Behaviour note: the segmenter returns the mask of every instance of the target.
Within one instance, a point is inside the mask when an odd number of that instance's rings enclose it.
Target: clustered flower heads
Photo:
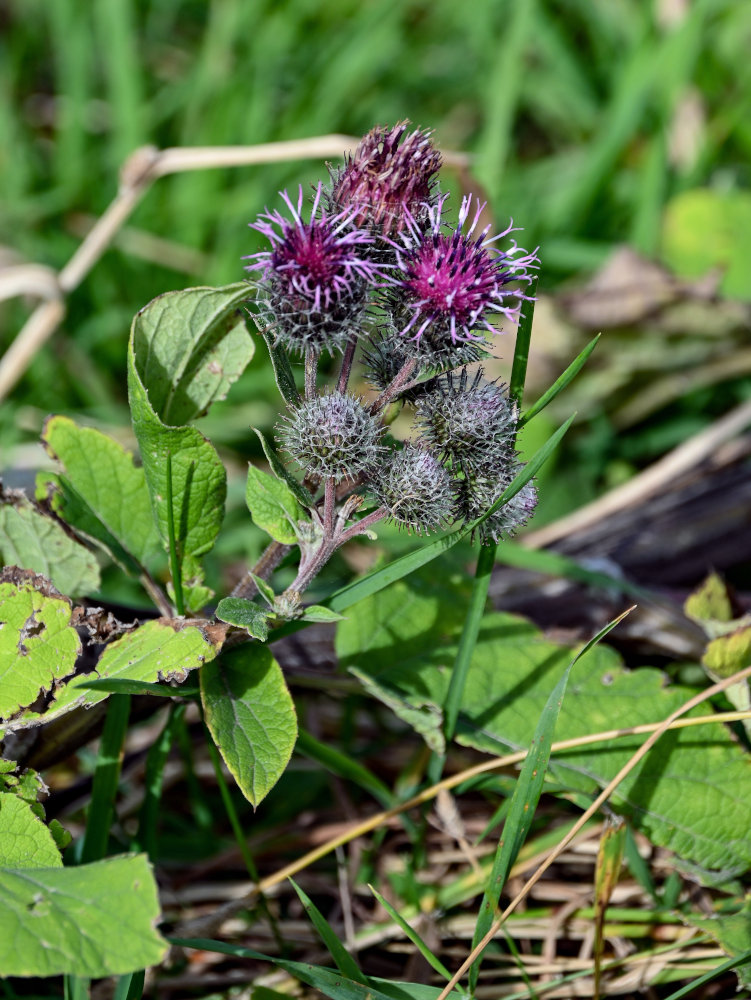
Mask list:
[[[436,177],[442,160],[429,133],[402,122],[393,127],[375,127],[340,168],[330,168],[330,185],[313,189],[310,213],[304,212],[302,188],[296,201],[281,193],[289,216],[267,209],[252,226],[270,245],[248,257],[255,310],[264,333],[277,350],[304,361],[305,397],[292,403],[276,430],[281,447],[302,472],[308,489],[321,491],[310,514],[337,545],[385,517],[414,532],[433,532],[461,520],[474,524],[496,503],[522,467],[516,455],[517,409],[504,386],[485,379],[482,368],[466,368],[486,357],[502,322],[517,322],[539,261],[511,239],[512,226],[494,236],[483,216],[485,205],[469,196],[462,199],[456,224],[448,222],[448,196],[439,194]],[[508,536],[530,517],[537,500],[534,485],[530,483],[473,530],[485,543]],[[410,441],[396,442],[384,430],[396,407],[412,407],[415,434]],[[365,375],[378,395],[368,403],[347,390],[359,344]],[[318,390],[318,360],[323,352],[342,355],[335,387]],[[360,520],[345,526],[360,507],[364,512]]]

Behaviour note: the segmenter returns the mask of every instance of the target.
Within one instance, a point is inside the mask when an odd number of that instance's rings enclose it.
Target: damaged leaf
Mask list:
[[[33,704],[41,692],[50,690],[54,683],[73,672],[81,647],[77,632],[70,626],[71,602],[58,593],[46,577],[12,567],[0,572],[0,718],[7,719]]]
[[[48,722],[78,706],[89,707],[107,698],[109,692],[91,689],[87,685],[94,679],[117,678],[150,683],[162,680],[183,680],[189,672],[214,659],[220,649],[227,631],[227,626],[203,621],[189,622],[160,618],[146,623],[109,644],[105,649],[94,672],[78,675],[59,691],[45,713],[27,714],[6,728],[17,729]]]

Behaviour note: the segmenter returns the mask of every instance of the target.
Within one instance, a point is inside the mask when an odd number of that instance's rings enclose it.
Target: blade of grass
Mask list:
[[[399,925],[406,936],[411,941],[433,969],[447,980],[452,976],[449,970],[432,951],[414,928],[412,928],[396,909],[369,883],[368,887],[393,920]]]
[[[547,700],[542,712],[515,787],[508,816],[504,825],[490,877],[479,912],[472,943],[473,950],[483,940],[493,922],[499,899],[509,874],[529,831],[541,794],[550,757],[554,733],[571,671],[575,664],[625,617],[627,611],[609,623],[594,636],[571,661]],[[476,989],[482,958],[479,954],[469,973],[469,987],[472,994]]]
[[[140,811],[138,830],[134,845],[135,850],[144,851],[153,862],[156,856],[156,836],[160,802],[163,784],[164,768],[178,728],[186,709],[186,704],[173,703],[164,726],[156,741],[151,745],[146,759],[144,781],[144,800]]]
[[[601,988],[602,960],[604,945],[604,929],[608,904],[620,875],[623,858],[626,832],[626,827],[622,818],[607,822],[600,841],[596,865],[595,880],[595,889],[594,996],[594,1000],[600,1000]]]
[[[109,700],[93,781],[92,792],[81,855],[81,863],[96,861],[105,857],[121,766],[124,740],[127,731],[130,706],[130,695],[113,695]]]
[[[445,719],[444,730],[447,745],[453,738],[469,669],[486,604],[488,591],[496,554],[496,544],[480,546],[469,606],[465,619],[451,675],[444,706]],[[439,775],[431,779],[438,781]]]
[[[697,996],[696,990],[702,986],[728,971],[732,970],[738,966],[746,962],[751,961],[751,948],[739,956],[736,956],[721,964],[691,982],[677,991],[670,994],[665,1000],[680,1000],[684,997]]]
[[[196,938],[168,938],[173,945],[245,958],[250,958],[271,963],[308,985],[334,1000],[393,1000],[393,994],[384,992],[373,984],[377,981],[369,978],[367,984],[349,979],[340,972],[307,963],[297,962],[265,955],[254,950],[210,939]],[[464,994],[453,990],[449,1000],[465,1000]],[[435,996],[435,988],[421,987],[422,995]],[[411,995],[418,998],[417,991]]]
[[[367,984],[367,978],[342,943],[339,937],[331,926],[302,888],[296,884],[294,880],[290,878],[290,882],[301,901],[306,912],[310,918],[323,942],[329,951],[337,967],[342,974],[350,979],[363,984]]]
[[[90,993],[90,979],[71,975],[64,975],[64,1000],[88,1000]]]
[[[519,419],[518,428],[522,427],[543,410],[572,380],[578,373],[584,365],[595,348],[602,334],[597,334],[577,356],[553,384],[544,392],[540,398],[523,413]]]
[[[143,994],[144,983],[145,979],[145,972],[143,970],[120,976],[117,982],[113,996],[113,1000],[140,1000]]]
[[[182,576],[180,562],[178,556],[175,529],[173,501],[172,462],[171,452],[167,451],[166,487],[167,521],[170,570],[173,583],[176,611],[179,616],[183,616],[185,612],[184,598],[182,586]]]
[[[526,380],[536,293],[538,284],[538,277],[535,275],[528,288],[527,293],[530,297],[530,301],[526,302],[518,324],[509,389],[509,397],[517,406],[521,407]]]
[[[306,729],[299,728],[296,749],[328,770],[368,791],[386,808],[393,806],[396,800],[391,790],[367,768],[351,757],[317,740]]]

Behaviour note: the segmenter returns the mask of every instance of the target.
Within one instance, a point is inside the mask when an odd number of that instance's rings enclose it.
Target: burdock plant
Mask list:
[[[255,808],[285,771],[299,733],[295,705],[282,670],[266,643],[309,621],[328,621],[469,535],[482,542],[471,603],[443,704],[442,740],[452,740],[497,541],[513,534],[535,509],[534,473],[565,430],[565,425],[525,467],[517,456],[516,430],[563,386],[589,349],[536,405],[520,414],[523,359],[530,325],[536,255],[517,247],[508,230],[493,236],[476,198],[463,199],[454,225],[436,180],[441,158],[429,133],[404,123],[372,130],[326,185],[316,184],[307,203],[302,187],[251,224],[267,244],[245,259],[247,279],[222,288],[191,288],[160,295],[134,316],[127,356],[129,400],[139,461],[113,438],[59,415],[46,420],[42,439],[57,471],[40,473],[35,500],[0,487],[0,557],[18,562],[0,572],[0,728],[8,746],[24,752],[37,741],[16,740],[13,734],[54,723],[52,745],[64,744],[68,712],[72,738],[86,728],[72,713],[110,700],[85,834],[75,867],[61,868],[59,829],[45,828],[27,796],[40,786],[32,771],[16,778],[14,762],[0,759],[0,844],[8,843],[2,876],[17,904],[8,909],[5,938],[22,944],[5,950],[0,975],[69,974],[76,993],[84,980],[124,973],[116,993],[141,994],[132,972],[161,961],[169,946],[156,929],[156,882],[143,854],[104,859],[113,800],[113,763],[122,757],[131,694],[169,697],[189,674],[200,687],[182,687],[148,758],[149,796],[138,823],[137,843],[153,857],[161,770],[181,724],[184,699],[199,697],[218,781],[223,788],[222,760]],[[258,432],[270,471],[250,465],[245,492],[250,515],[270,542],[251,570],[219,602],[204,581],[203,559],[220,535],[227,492],[227,473],[216,449],[194,423],[225,396],[250,362],[257,344],[243,314],[248,312],[268,347],[284,405],[271,440]],[[339,547],[387,522],[420,536],[447,532],[338,591],[321,607],[302,603],[312,581]],[[99,607],[100,559],[113,560],[153,600],[158,616]],[[509,389],[486,379],[481,366],[502,326],[520,320]],[[295,567],[291,585],[277,594],[270,581],[283,560]],[[253,867],[230,797],[222,794],[250,872]],[[322,358],[335,367],[331,380],[321,377]],[[297,386],[293,365],[304,363],[304,385]],[[428,771],[436,779],[443,765],[435,754]],[[17,870],[32,862],[33,880]]]

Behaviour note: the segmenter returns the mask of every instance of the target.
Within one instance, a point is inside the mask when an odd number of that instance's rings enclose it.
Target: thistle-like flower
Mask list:
[[[519,462],[510,464],[494,476],[482,475],[465,477],[459,484],[458,495],[458,505],[460,512],[467,521],[472,521],[483,515],[498,499],[523,466]],[[484,545],[513,536],[531,517],[537,502],[537,493],[533,481],[530,481],[510,500],[479,525],[474,533]]]
[[[278,428],[278,438],[282,446],[305,474],[339,481],[372,471],[384,450],[379,443],[383,430],[379,420],[371,414],[357,398],[343,393],[333,392],[326,395],[312,397],[297,406]]]
[[[535,253],[527,253],[512,240],[510,250],[500,250],[492,245],[513,231],[511,224],[503,233],[488,238],[489,226],[476,233],[484,205],[478,202],[466,232],[464,227],[471,214],[472,199],[469,195],[462,200],[457,229],[445,231],[441,216],[445,198],[427,209],[429,225],[425,229],[415,219],[407,217],[407,225],[400,235],[400,242],[390,241],[396,255],[398,269],[390,274],[387,301],[397,331],[408,343],[412,355],[435,367],[452,367],[475,360],[487,352],[485,333],[496,334],[500,332],[490,319],[498,314],[516,323],[524,291],[511,285],[529,283],[538,261]]]
[[[516,408],[509,398],[503,386],[482,380],[482,369],[476,372],[473,381],[469,381],[467,369],[463,368],[459,374],[451,372],[429,382],[428,389],[416,401],[417,422],[421,432],[420,441],[438,453],[444,461],[451,460],[465,470],[477,470],[483,467],[500,467],[508,464],[514,456],[515,436],[518,417]]]
[[[352,210],[328,215],[320,206],[323,187],[319,184],[316,190],[309,223],[302,220],[303,192],[300,186],[296,207],[285,191],[281,195],[292,215],[292,222],[276,211],[266,211],[252,227],[268,238],[272,248],[244,258],[253,261],[245,269],[257,273],[257,303],[262,318],[277,339],[294,352],[301,353],[310,348],[331,352],[343,349],[352,337],[358,335],[362,316],[369,303],[371,290],[381,277],[381,269],[367,256],[374,238],[367,232],[354,227]]]
[[[369,488],[379,503],[389,509],[389,517],[399,524],[417,532],[430,532],[444,527],[454,514],[454,498],[450,476],[430,451],[407,443],[404,448],[393,455],[390,462],[380,468]]]
[[[336,211],[351,211],[354,223],[386,236],[401,230],[408,215],[420,221],[432,200],[436,177],[442,161],[440,153],[434,148],[430,132],[415,130],[407,135],[408,121],[403,121],[391,128],[376,126],[361,140],[352,156],[348,156],[343,169],[331,170],[332,186],[328,201]]]

